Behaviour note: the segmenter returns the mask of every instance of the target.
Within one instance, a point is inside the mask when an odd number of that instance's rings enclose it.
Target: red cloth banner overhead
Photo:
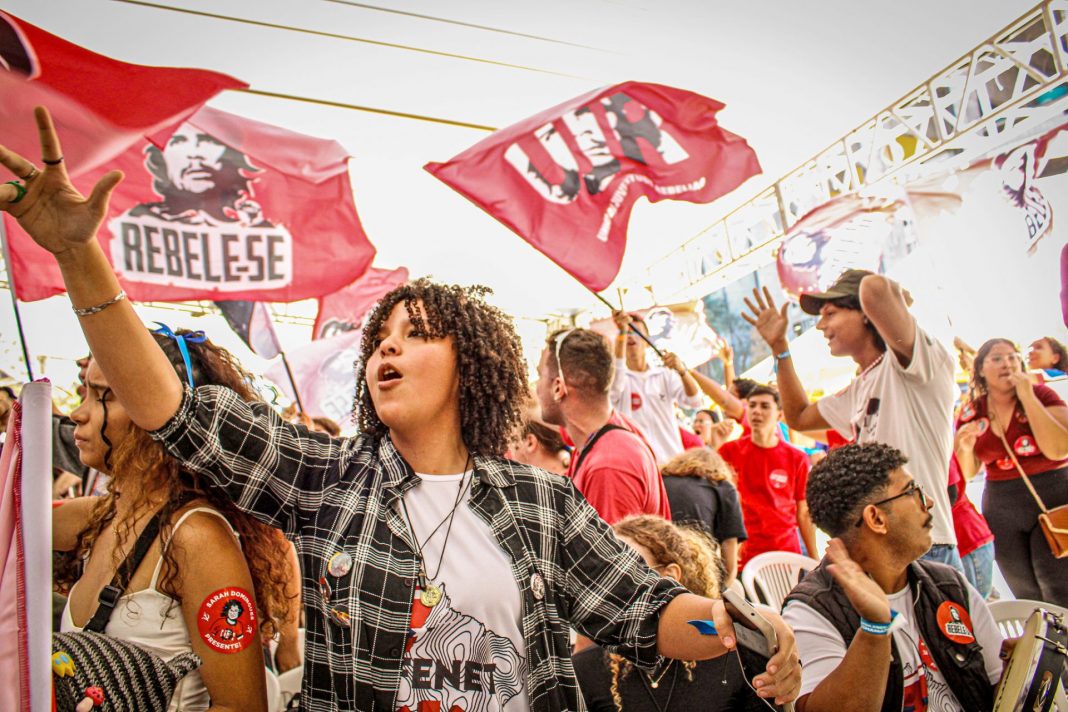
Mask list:
[[[716,116],[723,103],[688,91],[656,84],[627,82],[585,94],[499,131],[445,163],[429,163],[424,168],[499,220],[593,291],[605,289],[617,276],[625,249],[627,224],[633,204],[641,195],[653,202],[669,199],[708,204],[761,171],[755,154],[744,139],[719,127]]]
[[[34,160],[40,155],[39,138],[31,115],[35,104],[49,107],[63,141],[67,168],[73,176],[96,167],[114,157],[147,132],[154,132],[181,122],[220,91],[248,86],[243,82],[223,74],[197,69],[151,67],[121,62],[90,51],[47,32],[8,13],[0,12],[0,126],[4,127],[4,146]]]
[[[348,154],[338,143],[307,136],[206,107],[175,128],[141,140],[119,157],[73,181],[85,194],[107,170],[122,169],[127,177],[115,191],[99,239],[129,297],[138,301],[233,300],[288,302],[330,294],[353,282],[367,270],[376,252],[363,231],[357,215],[347,169]],[[17,298],[30,302],[64,292],[54,261],[11,221],[7,219]]]
[[[313,329],[313,339],[321,339],[359,328],[365,316],[371,308],[382,296],[408,281],[409,273],[406,267],[389,270],[372,267],[359,279],[339,291],[321,298],[319,302],[319,309]]]

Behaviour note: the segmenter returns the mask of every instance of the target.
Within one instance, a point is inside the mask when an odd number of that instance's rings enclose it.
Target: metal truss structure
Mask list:
[[[1068,103],[1068,0],[1046,0],[771,186],[653,264],[629,286],[652,285],[660,301],[694,300],[774,260],[776,247],[790,227],[812,209],[838,195],[868,188],[880,182],[902,182],[935,170],[959,169],[986,153],[1064,113]]]

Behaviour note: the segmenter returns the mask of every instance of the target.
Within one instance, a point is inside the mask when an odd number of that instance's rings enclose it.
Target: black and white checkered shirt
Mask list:
[[[337,439],[285,422],[265,403],[248,404],[227,388],[208,386],[186,391],[175,418],[152,435],[188,468],[225,489],[239,507],[271,526],[279,527],[296,543],[303,573],[302,589],[307,626],[303,691],[303,709],[319,711],[370,710],[394,712],[419,565],[411,536],[397,508],[402,493],[419,481],[387,437]],[[529,671],[528,692],[532,711],[583,710],[570,659],[568,625],[650,671],[660,664],[656,641],[659,612],[684,589],[650,571],[629,548],[620,543],[568,479],[507,460],[476,456],[470,506],[489,526],[512,561],[512,571],[522,595],[522,625]],[[331,555],[348,551],[354,562],[349,574],[333,578],[326,569]],[[350,615],[350,626],[338,623],[332,609]],[[329,598],[318,586],[321,576],[330,583]],[[479,576],[477,562],[472,562],[472,576]]]

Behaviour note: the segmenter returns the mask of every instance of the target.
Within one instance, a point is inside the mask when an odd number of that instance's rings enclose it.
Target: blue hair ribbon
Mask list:
[[[167,325],[160,322],[153,322],[160,327],[150,332],[163,335],[176,341],[178,347],[183,359],[187,380],[191,388],[195,388],[190,357],[188,350],[187,343],[202,343],[206,341],[206,334],[202,331],[197,331],[184,334],[175,334]]]

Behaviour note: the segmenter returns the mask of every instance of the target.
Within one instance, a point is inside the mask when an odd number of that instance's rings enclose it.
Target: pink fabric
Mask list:
[[[7,641],[17,640],[17,645],[0,645],[0,710],[23,710],[28,708],[28,681],[24,677],[23,661],[27,656],[26,641],[21,633],[26,627],[21,624],[24,613],[20,600],[22,593],[22,567],[21,544],[17,528],[17,491],[18,431],[17,422],[21,409],[20,403],[15,403],[8,420],[7,439],[0,458],[0,639]]]

